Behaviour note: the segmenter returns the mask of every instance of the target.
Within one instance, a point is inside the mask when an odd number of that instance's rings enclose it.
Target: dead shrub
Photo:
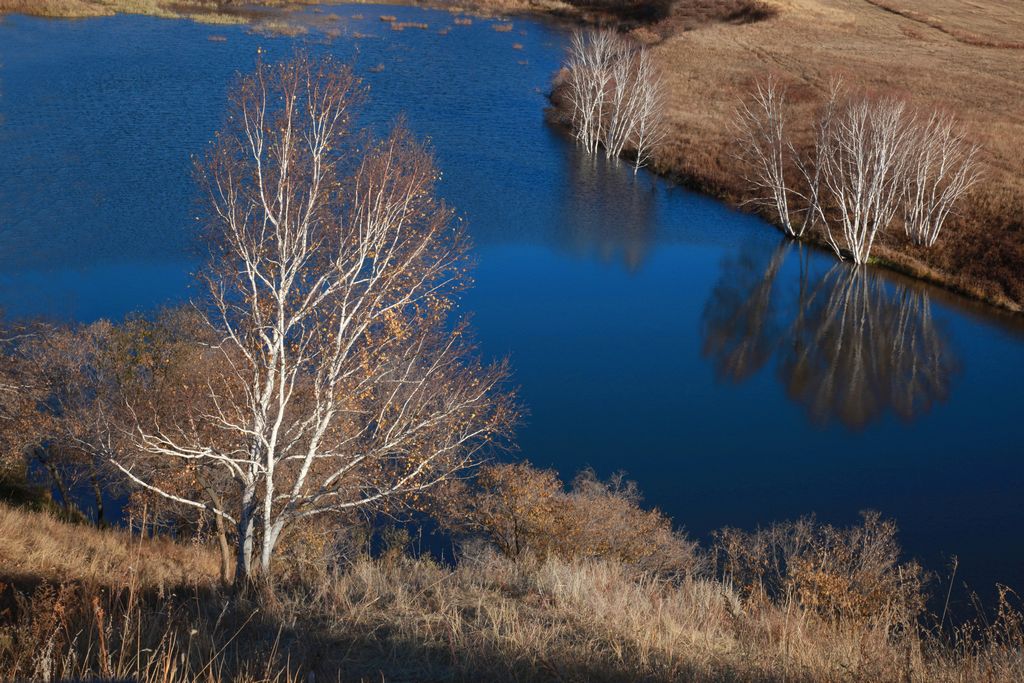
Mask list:
[[[472,484],[458,483],[459,491],[446,490],[438,498],[445,502],[439,518],[445,527],[460,534],[483,534],[506,555],[516,557],[529,553],[542,557],[551,555],[570,560],[603,559],[619,561],[642,571],[665,576],[691,575],[699,569],[701,561],[696,545],[683,533],[672,528],[671,521],[658,510],[645,510],[640,506],[641,496],[634,482],[627,481],[622,474],[613,475],[608,481],[601,481],[591,469],[578,474],[567,492],[555,471],[538,469],[526,462],[512,464],[491,464],[482,468]]]
[[[751,598],[768,601],[793,602],[830,620],[912,625],[923,612],[926,597],[923,591],[924,575],[917,563],[901,563],[896,524],[875,512],[864,512],[862,524],[844,528],[817,523],[812,516],[793,522],[780,523],[752,532],[726,528],[716,533],[713,551],[721,573]]]

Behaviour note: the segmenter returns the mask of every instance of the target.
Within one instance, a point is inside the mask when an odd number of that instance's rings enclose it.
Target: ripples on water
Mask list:
[[[530,415],[520,433],[523,456],[568,475],[589,464],[603,475],[625,468],[654,503],[699,535],[726,524],[745,527],[811,512],[836,523],[854,522],[860,509],[872,507],[898,519],[908,551],[936,569],[950,553],[960,554],[962,576],[983,587],[998,579],[1022,585],[1024,561],[1020,415],[1024,382],[1024,339],[1018,326],[936,290],[837,262],[827,254],[785,243],[761,221],[617,164],[584,156],[543,121],[544,92],[563,55],[564,36],[550,26],[516,19],[513,33],[496,33],[485,20],[454,27],[451,14],[388,7],[386,13],[429,24],[430,29],[390,32],[373,7],[329,7],[306,38],[267,37],[236,26],[207,26],[142,17],[57,21],[10,17],[0,24],[0,303],[13,314],[91,320],[186,299],[193,252],[194,198],[188,162],[218,128],[226,89],[235,70],[251,68],[258,47],[271,59],[288,56],[296,42],[354,60],[372,88],[363,124],[381,129],[404,111],[414,132],[431,140],[443,171],[442,192],[463,214],[477,245],[476,287],[464,297],[486,354],[509,354]]]

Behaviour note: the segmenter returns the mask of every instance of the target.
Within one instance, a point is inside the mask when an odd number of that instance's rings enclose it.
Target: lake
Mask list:
[[[468,222],[475,244],[475,287],[462,299],[488,357],[509,356],[529,414],[518,434],[521,456],[570,476],[589,465],[602,476],[624,469],[654,504],[700,538],[722,525],[749,527],[810,513],[834,523],[854,523],[860,510],[872,508],[898,520],[905,551],[938,572],[957,554],[962,578],[987,594],[996,580],[1024,588],[1024,447],[1024,334],[1020,320],[878,270],[855,270],[824,252],[788,244],[763,221],[624,166],[588,158],[544,121],[545,93],[563,55],[567,36],[556,26],[516,18],[512,32],[495,32],[489,19],[457,26],[448,12],[338,5],[294,18],[311,27],[305,36],[262,35],[247,28],[128,16],[68,21],[9,16],[0,20],[0,301],[8,315],[89,321],[187,300],[195,258],[196,194],[190,176],[190,155],[201,151],[221,122],[226,90],[235,71],[252,69],[258,48],[272,59],[289,57],[296,43],[351,59],[372,88],[363,124],[381,129],[402,112],[415,133],[430,140],[444,174],[440,190]],[[428,29],[390,30],[381,13],[428,24]]]

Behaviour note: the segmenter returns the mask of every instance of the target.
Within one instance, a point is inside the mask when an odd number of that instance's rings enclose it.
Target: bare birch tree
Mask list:
[[[236,527],[236,583],[268,574],[281,533],[291,524],[325,514],[386,504],[401,505],[478,460],[485,448],[508,435],[516,414],[509,395],[501,390],[506,368],[481,365],[464,325],[449,325],[454,292],[466,279],[466,239],[451,210],[433,196],[438,174],[428,153],[399,125],[387,139],[356,151],[350,120],[363,89],[348,67],[300,57],[285,65],[258,65],[255,74],[241,78],[233,94],[228,126],[196,168],[208,195],[211,259],[203,276],[210,296],[198,306],[218,341],[210,348],[222,361],[213,363],[200,395],[189,400],[183,415],[168,417],[132,406],[131,434],[138,456],[113,461],[132,482],[179,504],[210,511]],[[219,507],[194,486],[179,492],[146,475],[148,461],[219,474],[203,481],[226,487]]]
[[[577,140],[588,153],[596,153],[603,136],[605,111],[609,95],[609,87],[612,81],[615,44],[619,39],[612,31],[578,31],[573,34],[567,67],[569,75],[568,94],[572,110],[572,124]]]
[[[742,104],[736,113],[739,142],[739,156],[750,173],[745,180],[759,196],[753,201],[770,206],[784,231],[787,235],[797,237],[802,236],[803,230],[795,227],[791,219],[790,196],[793,192],[787,181],[786,172],[790,151],[785,122],[785,90],[774,77],[768,77],[765,81],[757,83],[749,101]]]
[[[912,132],[912,122],[903,102],[889,98],[872,101],[866,97],[849,101],[834,122],[827,154],[822,167],[823,183],[835,208],[842,245],[836,238],[830,225],[826,225],[829,240],[838,255],[842,256],[840,246],[850,253],[855,263],[862,264],[867,262],[876,237],[889,226],[901,206],[906,190],[905,175],[909,160],[908,145]]]
[[[916,244],[929,247],[935,244],[946,220],[959,200],[979,180],[980,170],[977,161],[979,147],[966,141],[964,134],[957,129],[954,119],[950,115],[932,114],[924,123],[916,126],[909,140],[910,157],[906,179],[907,189],[904,205],[905,234]]]
[[[632,138],[638,104],[639,91],[636,87],[636,63],[639,49],[633,44],[612,33],[611,44],[611,83],[607,99],[607,120],[603,126],[602,143],[604,147],[606,158],[617,158]]]
[[[637,56],[636,63],[635,88],[637,92],[637,103],[633,113],[635,128],[632,141],[635,152],[634,173],[649,163],[651,155],[663,142],[666,133],[664,120],[665,100],[664,81],[647,50],[640,50]]]
[[[796,149],[792,141],[787,141],[787,147],[803,182],[799,195],[805,204],[802,208],[803,216],[799,230],[799,235],[804,235],[821,225],[826,227],[826,239],[834,249],[839,250],[827,228],[828,218],[823,200],[823,170],[831,149],[833,130],[843,86],[841,79],[835,78],[830,82],[827,100],[821,108],[813,129],[814,139],[810,152],[805,154]]]
[[[786,90],[775,77],[757,82],[749,100],[741,105],[736,114],[736,128],[739,141],[739,158],[748,171],[746,181],[758,196],[752,201],[770,207],[786,235],[801,238],[825,219],[821,198],[822,170],[830,147],[835,107],[840,88],[838,80],[833,82],[828,99],[814,128],[815,138],[809,154],[798,151],[788,133],[786,121]],[[793,184],[794,174],[792,168],[799,183]],[[800,216],[799,221],[794,221],[794,216]]]
[[[926,118],[908,111],[906,103],[894,98],[845,97],[841,81],[834,80],[813,129],[815,138],[809,152],[799,152],[787,132],[785,91],[772,77],[757,83],[751,97],[737,110],[736,127],[740,158],[749,170],[746,180],[758,196],[753,200],[771,208],[787,235],[798,238],[822,224],[824,239],[841,259],[848,253],[858,265],[867,261],[876,238],[889,227],[901,209],[905,233],[916,245],[932,246],[957,202],[979,181],[978,146],[968,143],[951,116],[933,113]],[[792,217],[803,214],[799,224]]]
[[[567,90],[571,111],[571,122],[577,141],[592,155],[602,146],[608,159],[617,158],[628,150],[636,154],[635,170],[646,164],[652,151],[661,142],[664,91],[663,82],[649,54],[645,49],[609,30],[576,32],[572,39],[567,67],[568,73]]]
[[[749,100],[740,104],[735,118],[739,149],[737,156],[748,171],[745,179],[757,195],[753,202],[770,208],[787,236],[801,238],[826,220],[822,198],[822,171],[831,147],[837,105],[842,89],[842,82],[835,79],[829,88],[829,94],[814,126],[814,139],[809,152],[800,152],[788,133],[786,121],[786,89],[772,76],[756,83]],[[839,253],[840,249],[827,233],[826,239]]]

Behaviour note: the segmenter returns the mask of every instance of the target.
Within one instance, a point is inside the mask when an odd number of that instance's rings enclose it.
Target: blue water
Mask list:
[[[1022,402],[1024,338],[1020,323],[937,290],[836,264],[831,255],[787,245],[760,220],[623,167],[587,159],[543,120],[544,92],[561,59],[566,36],[550,25],[517,19],[513,33],[496,33],[487,19],[456,27],[448,13],[389,7],[343,6],[299,18],[314,25],[305,37],[265,36],[239,26],[210,26],[136,16],[60,21],[7,16],[0,23],[0,303],[10,315],[92,320],[188,299],[194,252],[195,197],[188,158],[201,150],[221,121],[225,92],[235,71],[251,69],[259,47],[272,59],[288,56],[297,43],[353,60],[372,88],[364,124],[381,129],[402,112],[415,132],[431,141],[444,172],[441,191],[469,223],[476,247],[475,287],[462,300],[488,356],[509,355],[529,414],[518,435],[521,456],[569,475],[588,465],[604,476],[622,468],[639,483],[648,500],[700,537],[723,525],[747,527],[813,512],[825,521],[849,523],[866,507],[898,519],[906,552],[939,571],[952,554],[960,556],[960,577],[983,589],[998,581],[1024,587]],[[429,24],[429,29],[393,32],[377,18],[382,12]]]

